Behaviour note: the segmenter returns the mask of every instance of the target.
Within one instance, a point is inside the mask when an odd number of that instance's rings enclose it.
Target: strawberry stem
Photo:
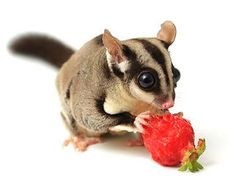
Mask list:
[[[200,163],[197,162],[197,161],[201,154],[205,151],[206,147],[205,143],[205,139],[199,139],[197,147],[192,150],[187,151],[184,156],[181,166],[179,169],[179,171],[184,171],[189,170],[191,172],[196,172],[204,168],[203,167]]]

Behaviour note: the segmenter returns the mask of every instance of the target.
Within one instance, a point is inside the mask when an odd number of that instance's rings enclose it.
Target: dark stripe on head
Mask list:
[[[162,53],[159,48],[150,42],[146,40],[142,39],[134,39],[137,41],[141,43],[146,51],[150,54],[153,59],[157,61],[157,62],[161,67],[163,71],[166,76],[165,81],[166,79],[166,84],[169,85],[170,81],[169,83],[169,78],[167,70],[165,63],[165,58],[163,54]]]
[[[130,67],[125,74],[124,80],[127,82],[131,81],[135,76],[135,75],[139,75],[138,74],[142,68],[143,66],[139,61],[135,61],[131,63],[130,66]]]
[[[123,51],[124,55],[129,59],[127,60],[135,61],[137,58],[137,56],[135,52],[130,49],[127,45],[122,45],[123,47]]]
[[[113,64],[111,68],[112,68],[113,73],[118,77],[122,79],[123,79],[124,75],[123,71],[122,73],[121,71],[117,66],[116,64]]]
[[[163,41],[160,42],[164,45],[164,46],[167,50],[168,49],[170,45]]]
[[[126,45],[122,45],[123,49],[122,48],[123,52],[123,53],[125,57],[126,58],[128,59],[124,61],[132,61],[131,65],[136,64],[137,60],[136,62],[137,57],[136,53],[132,50]],[[113,73],[118,77],[122,79],[123,79],[125,75],[126,74],[122,72],[119,68],[117,64],[112,64],[111,68],[112,68]],[[127,72],[130,71],[128,68]]]
[[[123,44],[122,47],[123,45],[123,52],[128,61],[133,61],[130,64],[130,68],[128,69],[127,70],[124,74],[124,80],[126,81],[130,81],[141,67],[141,65],[137,59],[137,54],[128,46]]]

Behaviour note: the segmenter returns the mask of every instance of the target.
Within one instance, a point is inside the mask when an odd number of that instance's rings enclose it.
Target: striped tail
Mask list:
[[[32,56],[38,57],[42,59],[52,65],[58,67],[58,68],[62,66],[64,62],[66,62],[69,58],[74,52],[74,50],[69,47],[65,45],[61,42],[52,38],[48,37],[44,35],[36,34],[26,34],[12,41],[10,45],[10,50],[15,53]]]

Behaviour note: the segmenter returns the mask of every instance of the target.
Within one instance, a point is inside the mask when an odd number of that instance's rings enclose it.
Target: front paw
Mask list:
[[[134,124],[137,129],[138,132],[140,133],[144,133],[144,129],[143,126],[147,126],[149,125],[147,121],[148,120],[152,117],[152,113],[149,111],[145,111],[147,112],[140,113],[135,119]]]

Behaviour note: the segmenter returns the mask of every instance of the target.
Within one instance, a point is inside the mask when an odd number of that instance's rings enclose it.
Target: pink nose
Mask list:
[[[162,104],[162,108],[164,109],[168,109],[174,106],[174,101],[171,99],[168,100]]]

